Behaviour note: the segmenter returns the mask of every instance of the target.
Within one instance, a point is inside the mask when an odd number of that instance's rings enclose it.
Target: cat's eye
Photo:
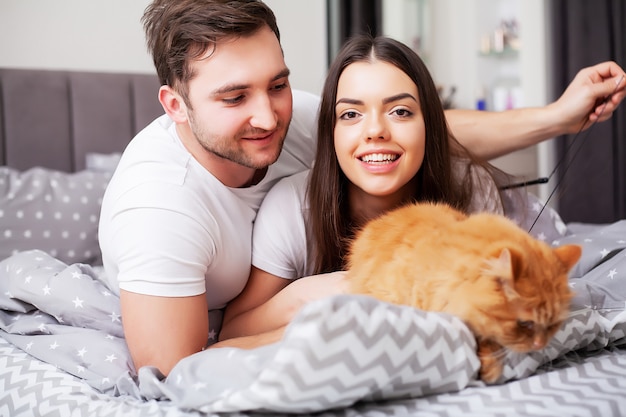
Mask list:
[[[517,321],[518,327],[529,330],[532,330],[534,327],[534,321],[530,320],[525,321],[523,320],[519,320]]]

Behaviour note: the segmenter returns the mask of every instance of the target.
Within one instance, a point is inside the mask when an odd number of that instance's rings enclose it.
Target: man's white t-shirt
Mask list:
[[[104,195],[99,226],[99,238],[106,275],[111,288],[149,295],[176,297],[190,296],[206,293],[209,310],[222,308],[242,290],[249,276],[251,260],[252,230],[258,208],[269,189],[280,179],[309,168],[314,158],[319,98],[314,95],[294,90],[293,116],[283,149],[277,162],[270,166],[264,179],[257,185],[246,188],[232,188],[225,186],[195,160],[182,144],[176,132],[174,123],[165,115],[157,119],[138,134],[127,147]]]

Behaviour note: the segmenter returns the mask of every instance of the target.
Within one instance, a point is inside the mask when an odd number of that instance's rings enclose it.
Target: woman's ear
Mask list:
[[[167,85],[162,85],[159,90],[159,100],[167,115],[176,123],[185,123],[188,121],[187,114],[187,108],[183,99],[174,89]]]

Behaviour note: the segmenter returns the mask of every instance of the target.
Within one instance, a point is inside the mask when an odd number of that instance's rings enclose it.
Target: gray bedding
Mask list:
[[[626,280],[626,220],[611,225],[593,228],[561,238],[559,243],[578,243],[584,246],[583,257],[571,275],[571,284],[576,293],[570,316],[549,346],[541,352],[508,355],[504,378],[496,386],[486,386],[475,379],[478,367],[474,340],[466,327],[455,317],[383,303],[364,296],[337,296],[308,305],[297,317],[280,343],[253,350],[209,349],[181,361],[166,379],[152,369],[143,367],[137,376],[132,367],[123,338],[116,297],[99,281],[97,271],[85,264],[66,264],[40,251],[23,251],[0,262],[1,337],[9,344],[1,345],[6,366],[0,373],[4,394],[0,394],[0,403],[15,416],[21,404],[22,381],[44,377],[32,375],[42,361],[54,367],[47,373],[80,388],[80,396],[94,397],[107,405],[93,410],[97,416],[131,407],[137,414],[197,412],[206,415],[229,413],[330,413],[334,415],[397,415],[398,410],[414,415],[458,415],[476,411],[482,415],[501,415],[494,410],[508,410],[507,415],[626,415],[626,350]]]
[[[12,69],[0,69],[0,164],[5,166],[0,172],[0,416],[21,417],[44,416],[278,416],[288,412],[333,417],[372,416],[552,416],[611,417],[626,416],[626,346],[624,309],[626,300],[626,225],[567,225],[570,235],[561,239],[565,227],[556,214],[546,210],[532,233],[551,243],[583,243],[584,253],[570,280],[577,293],[570,318],[547,349],[537,354],[508,356],[504,380],[492,387],[476,381],[477,362],[473,340],[463,324],[451,317],[386,304],[362,297],[336,297],[311,305],[297,319],[282,342],[254,351],[208,350],[181,362],[166,380],[151,369],[142,369],[138,376],[131,365],[121,329],[117,300],[98,279],[99,256],[95,231],[101,195],[118,154],[136,131],[163,112],[156,98],[158,83],[154,75],[90,73]],[[528,218],[517,218],[522,225],[534,220],[542,205],[534,204],[521,213]]]

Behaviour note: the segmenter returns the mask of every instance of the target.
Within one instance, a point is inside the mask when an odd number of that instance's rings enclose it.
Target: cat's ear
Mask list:
[[[563,264],[568,272],[578,262],[582,254],[582,248],[578,245],[565,245],[555,248],[554,252],[557,257]]]
[[[488,261],[489,274],[495,278],[508,300],[520,297],[515,290],[515,268],[514,253],[507,248],[503,248],[497,256]]]

